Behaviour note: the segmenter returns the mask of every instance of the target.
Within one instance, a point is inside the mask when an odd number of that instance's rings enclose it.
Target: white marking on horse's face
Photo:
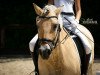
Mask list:
[[[42,50],[50,49],[50,46],[47,44],[43,44],[45,45],[41,45],[39,49]]]
[[[47,44],[43,44],[45,45],[41,45],[39,49],[40,55],[41,55],[43,59],[48,59],[51,53],[51,50],[49,45]]]

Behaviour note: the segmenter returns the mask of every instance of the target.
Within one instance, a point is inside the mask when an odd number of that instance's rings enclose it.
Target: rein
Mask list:
[[[64,43],[69,36],[69,35],[64,27],[63,26],[63,30],[68,34],[55,46],[58,46],[60,44],[64,44]]]

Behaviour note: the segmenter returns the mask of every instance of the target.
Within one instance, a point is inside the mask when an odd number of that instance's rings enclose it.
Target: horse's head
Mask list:
[[[51,53],[51,52],[56,45],[58,41],[60,32],[60,25],[58,19],[58,15],[60,14],[61,10],[62,7],[58,7],[58,8],[52,5],[47,5],[42,9],[38,6],[35,4],[33,4],[37,15],[38,15],[36,19],[36,24],[38,29],[38,33],[39,41],[40,49],[39,47],[40,55],[45,59],[47,59]]]

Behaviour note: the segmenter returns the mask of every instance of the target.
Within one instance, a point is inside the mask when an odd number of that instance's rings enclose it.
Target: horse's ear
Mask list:
[[[38,6],[34,3],[33,4],[36,14],[40,16],[43,12],[43,10]]]
[[[63,6],[59,6],[61,7],[58,7],[55,11],[56,14],[59,15],[61,13]]]

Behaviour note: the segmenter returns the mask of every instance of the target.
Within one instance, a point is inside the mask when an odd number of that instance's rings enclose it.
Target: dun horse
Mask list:
[[[63,7],[58,7],[58,8],[52,5],[47,5],[42,9],[38,6],[35,4],[33,4],[37,15],[38,15],[36,19],[36,22],[38,30],[38,39],[39,49],[38,47],[39,53],[38,60],[37,64],[38,62],[39,75],[81,75],[81,63],[78,51],[76,45],[71,37],[68,32],[68,31],[63,28],[62,23],[61,25],[59,21],[60,17],[59,15],[61,11],[61,8]],[[86,28],[81,25],[78,28],[83,31],[80,32],[83,32],[88,38],[86,39],[90,38],[89,41],[92,47],[92,52],[90,64],[89,63],[88,75],[92,75],[92,68],[94,56],[94,50],[93,50],[94,48],[93,39],[91,34]]]

